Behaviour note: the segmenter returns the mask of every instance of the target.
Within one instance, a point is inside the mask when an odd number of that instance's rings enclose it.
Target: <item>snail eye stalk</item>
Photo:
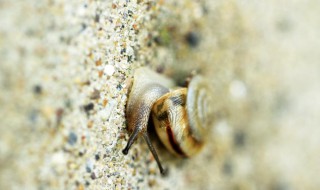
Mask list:
[[[164,175],[166,174],[166,170],[163,167],[161,163],[158,155],[157,152],[152,144],[147,132],[147,131],[142,133],[143,137],[145,140],[149,148],[149,149],[154,157],[156,161],[159,168],[161,174]],[[127,155],[132,145],[135,141],[136,140],[139,133],[139,130],[135,130],[131,135],[126,146],[122,151],[123,154],[126,155]],[[136,129],[138,129],[137,127]]]
[[[155,159],[157,163],[161,174],[164,175],[166,174],[166,170],[162,167],[160,160],[156,151],[151,142],[147,133],[146,131],[144,134],[143,132],[143,136],[149,148]]]
[[[135,130],[131,135],[126,146],[123,150],[122,153],[125,155],[127,155],[129,150],[134,142],[137,138],[137,136],[139,133],[139,131],[137,130]],[[135,128],[137,129],[139,128]]]

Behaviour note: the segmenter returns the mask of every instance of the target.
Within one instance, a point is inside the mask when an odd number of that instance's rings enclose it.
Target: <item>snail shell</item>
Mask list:
[[[174,83],[170,80],[146,68],[141,68],[136,70],[132,87],[129,96],[126,109],[126,115],[129,131],[133,131],[123,152],[124,154],[128,154],[129,149],[138,136],[143,136],[157,162],[161,173],[165,173],[158,156],[149,138],[147,131],[147,125],[151,113],[156,131],[161,141],[170,152],[183,157],[189,157],[199,152],[203,146],[206,138],[206,128],[209,124],[208,109],[210,93],[209,86],[202,77],[198,76],[193,77],[187,88],[180,88],[170,91],[170,89],[174,87]]]
[[[153,106],[152,113],[153,121],[159,138],[169,151],[179,156],[188,157],[197,153],[201,150],[206,138],[206,128],[208,124],[208,111],[205,109],[209,104],[206,97],[208,87],[203,78],[199,76],[195,76],[191,81],[188,88],[181,88],[167,93],[157,100]]]

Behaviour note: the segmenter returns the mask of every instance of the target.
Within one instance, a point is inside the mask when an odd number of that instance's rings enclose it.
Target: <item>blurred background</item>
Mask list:
[[[319,189],[320,162],[319,158],[320,134],[320,51],[320,1],[315,0],[297,1],[199,0],[172,1],[126,0],[101,1],[97,0],[70,1],[52,0],[39,1],[33,0],[17,1],[1,0],[0,8],[0,189],[269,189],[278,190],[301,189]],[[128,140],[124,110],[134,71],[141,66],[145,66],[182,84],[190,73],[196,72],[204,76],[211,83],[213,92],[212,117],[214,121],[208,128],[208,142],[200,154],[188,159],[177,158],[164,148],[152,130],[150,132],[163,164],[170,170],[166,178],[160,175],[155,161],[143,140],[137,140],[128,156],[124,156],[121,151]]]

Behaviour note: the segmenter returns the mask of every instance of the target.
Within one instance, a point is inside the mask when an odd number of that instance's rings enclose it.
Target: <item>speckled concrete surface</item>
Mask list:
[[[320,139],[320,85],[319,22],[320,2],[316,0],[300,1],[214,1],[205,0],[195,1],[121,1],[58,1],[37,1],[33,0],[15,1],[2,0],[0,4],[0,116],[0,189],[276,189],[319,189],[320,183],[317,177],[320,171],[319,151]],[[195,69],[211,82],[214,92],[214,124],[208,128],[209,140],[201,154],[189,159],[177,158],[168,153],[153,134],[153,138],[163,163],[169,170],[169,176],[160,177],[156,163],[143,140],[138,140],[127,157],[121,153],[129,137],[126,127],[124,112],[128,91],[135,68],[146,66],[175,80],[180,84]]]

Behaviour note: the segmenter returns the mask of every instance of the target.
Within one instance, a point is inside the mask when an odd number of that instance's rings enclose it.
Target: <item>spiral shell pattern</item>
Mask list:
[[[158,135],[162,142],[170,152],[183,157],[188,157],[198,153],[201,149],[205,141],[206,132],[205,130],[208,124],[208,106],[210,105],[208,101],[210,94],[207,93],[209,86],[202,77],[196,76],[191,81],[188,88],[181,88],[167,93],[158,99],[153,105],[152,112],[153,121]]]

